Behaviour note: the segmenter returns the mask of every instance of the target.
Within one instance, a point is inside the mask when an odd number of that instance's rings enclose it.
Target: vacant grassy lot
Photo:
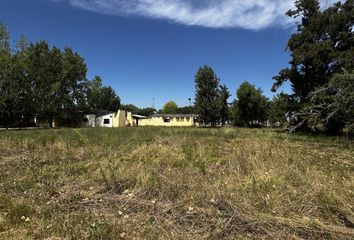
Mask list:
[[[288,140],[286,134],[270,130],[177,128],[129,128],[121,129],[32,130],[0,132],[0,239],[239,239],[354,239],[354,145],[344,139],[325,137],[290,136]]]

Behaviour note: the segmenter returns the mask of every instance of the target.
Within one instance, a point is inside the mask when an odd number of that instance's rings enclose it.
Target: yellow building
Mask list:
[[[198,115],[194,114],[156,114],[149,117],[133,114],[129,112],[122,110],[118,110],[117,112],[109,111],[99,111],[92,117],[96,120],[92,122],[94,123],[88,125],[91,127],[107,127],[111,128],[122,127],[145,126],[161,126],[182,127],[199,126],[198,119]],[[88,117],[85,115],[83,119],[82,127],[87,127],[88,123]]]
[[[156,114],[144,119],[139,119],[137,126],[164,126],[179,127],[198,126],[198,115],[192,114]]]
[[[116,112],[111,111],[107,111],[103,110],[104,111],[97,111],[96,115],[95,124],[94,126],[99,127],[111,127],[109,128],[123,127],[127,126],[127,112],[123,110],[119,110]]]

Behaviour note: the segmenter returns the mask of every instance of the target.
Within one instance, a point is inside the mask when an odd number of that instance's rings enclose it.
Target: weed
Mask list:
[[[161,128],[146,127],[110,129],[103,128],[17,131],[4,131],[0,133],[0,239],[215,239],[354,239],[354,152],[353,143],[341,138],[333,138],[326,136],[288,135],[283,132],[270,129],[196,128]]]

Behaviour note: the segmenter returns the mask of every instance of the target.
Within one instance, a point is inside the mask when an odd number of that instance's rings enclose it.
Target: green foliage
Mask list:
[[[260,125],[267,120],[268,114],[268,106],[269,108],[268,100],[262,93],[261,89],[256,89],[255,86],[247,82],[243,82],[240,86],[236,93],[237,99],[234,104],[235,106],[232,111],[234,115],[233,118],[235,125],[240,126],[245,126]]]
[[[318,87],[322,86],[328,82],[333,74],[341,72],[342,68],[349,69],[354,69],[354,62],[352,57],[354,53],[353,37],[354,33],[352,28],[353,24],[354,5],[352,0],[349,0],[344,3],[337,3],[321,13],[318,0],[298,0],[296,3],[296,9],[287,13],[288,16],[295,18],[302,17],[298,24],[298,30],[290,39],[288,43],[288,48],[292,57],[290,63],[291,67],[281,70],[278,76],[274,77],[276,82],[273,88],[275,90],[286,81],[290,79],[295,95],[300,98],[301,102],[308,102],[308,94]]]
[[[101,77],[97,76],[89,83],[89,84],[87,92],[87,96],[88,106],[90,110],[106,110],[117,111],[120,107],[120,99],[116,94],[114,90],[109,86],[102,86],[102,81]]]
[[[137,114],[144,116],[150,116],[156,113],[156,109],[154,108],[141,108],[143,109],[139,109],[137,112]]]
[[[354,69],[354,63],[353,59],[354,53],[354,33],[353,29],[354,1],[350,0],[336,3],[327,9],[321,12],[318,0],[297,0],[295,3],[295,10],[290,10],[287,14],[291,18],[299,19],[297,32],[293,34],[289,40],[287,47],[291,54],[290,67],[280,71],[278,75],[274,77],[275,83],[273,87],[274,91],[286,81],[290,81],[294,92],[294,96],[297,100],[299,109],[306,107],[311,100],[310,95],[315,90],[328,84],[333,75],[343,72],[343,69],[350,70]],[[330,131],[337,129],[337,133],[342,130],[340,115],[331,120],[332,125],[336,122],[339,124]],[[300,116],[299,121],[306,123]]]
[[[27,87],[32,86],[33,103],[36,113],[52,118],[56,116],[67,118],[72,118],[78,110],[82,109],[85,96],[84,92],[84,86],[86,79],[86,75],[87,69],[83,59],[70,48],[66,48],[62,51],[54,46],[51,50],[45,40],[31,45],[23,52],[25,66],[24,67],[25,71],[24,76]]]
[[[317,89],[310,94],[311,103],[303,110],[302,114],[314,131],[320,126],[325,127],[328,133],[335,134],[341,132],[344,127],[347,126],[349,131],[349,135],[352,135],[354,120],[354,72],[339,74],[335,75],[326,86]]]
[[[282,92],[273,97],[272,101],[270,103],[269,115],[269,119],[272,123],[276,123],[279,122],[281,127],[287,120],[288,115],[293,113],[295,110],[295,106],[296,104],[292,96],[289,95]]]
[[[21,35],[19,39],[17,40],[15,44],[17,54],[18,53],[23,53],[29,48],[31,43],[30,42],[25,36],[26,35]]]
[[[196,112],[195,107],[193,106],[184,106],[186,107],[182,107],[178,108],[178,113],[181,114],[195,114]]]
[[[131,112],[135,114],[137,114],[137,113],[140,109],[136,106],[132,104],[128,104],[126,105],[121,105],[121,109],[126,111]]]
[[[95,109],[117,110],[120,106],[120,100],[113,89],[108,86],[102,87],[102,79],[96,79],[91,82],[87,81],[86,76],[87,68],[84,59],[70,48],[66,48],[62,50],[56,47],[50,48],[46,41],[40,41],[36,43],[30,43],[23,34],[15,44],[15,50],[10,49],[9,38],[9,34],[5,25],[0,23],[0,107],[0,125],[8,126],[11,121],[13,126],[28,126],[30,118],[37,114],[48,118],[49,125],[53,124],[51,118],[58,117],[68,120],[68,119],[75,120],[80,118],[80,112]]]
[[[163,114],[177,114],[178,112],[178,106],[174,101],[170,101],[168,102],[163,106],[162,111]]]
[[[126,104],[128,105],[123,105],[122,104],[121,109],[136,114],[144,116],[150,116],[156,113],[156,109],[154,108],[140,108],[136,106],[131,104]]]
[[[9,41],[9,33],[6,26],[0,22],[0,82],[0,113],[1,118],[0,125],[2,121],[7,127],[10,118],[13,113],[12,109],[16,107],[15,99],[17,98],[17,93],[18,89],[14,81],[12,81],[12,72],[13,60],[11,56],[11,53]]]
[[[226,123],[229,119],[229,107],[228,100],[231,95],[226,86],[227,85],[221,85],[220,88],[220,108],[221,124],[223,125],[227,124]]]
[[[195,76],[195,86],[196,90],[195,101],[195,107],[200,120],[203,124],[215,126],[219,122],[220,118],[220,112],[221,108],[220,99],[219,83],[219,79],[212,68],[206,65],[202,67],[200,67]]]
[[[6,25],[0,21],[0,51],[9,52],[10,52],[9,34],[9,32]]]

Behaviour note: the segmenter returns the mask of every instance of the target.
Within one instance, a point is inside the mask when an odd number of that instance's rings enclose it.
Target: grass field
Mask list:
[[[0,131],[0,239],[239,239],[354,239],[354,145],[343,138],[317,137],[295,135],[289,136],[276,130],[172,128],[124,128],[120,129],[85,129]]]

